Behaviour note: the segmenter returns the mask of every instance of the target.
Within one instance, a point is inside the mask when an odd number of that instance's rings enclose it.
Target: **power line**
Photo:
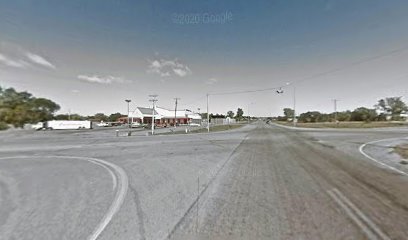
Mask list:
[[[365,58],[359,60],[343,66],[339,67],[323,72],[304,78],[293,82],[291,83],[300,83],[305,81],[314,79],[320,77],[330,74],[334,73],[339,72],[350,67],[354,67],[354,66],[380,59],[384,57],[392,55],[396,53],[401,52],[408,50],[408,45],[404,47],[400,48],[389,51],[382,54],[377,55]]]
[[[384,57],[392,55],[396,53],[401,52],[408,50],[408,46],[404,46],[404,47],[399,48],[377,55],[365,58],[359,60],[343,66],[331,69],[327,71],[321,72],[307,77],[292,81],[291,82],[284,85],[277,86],[273,87],[265,88],[250,90],[246,90],[226,92],[214,93],[208,93],[208,95],[224,95],[241,94],[248,93],[261,92],[275,90],[283,88],[289,85],[292,85],[301,83],[309,80],[313,80],[317,78],[341,71],[348,68],[368,62],[380,59]]]
[[[266,91],[277,90],[282,88],[288,85],[287,83],[286,85],[282,85],[277,87],[273,87],[261,89],[251,90],[246,90],[230,92],[211,93],[208,94],[210,95],[224,95],[241,94],[246,93],[261,92]]]
[[[198,102],[202,100],[205,100],[203,99],[207,97],[206,96],[202,96],[198,98],[196,98],[196,99],[183,104],[179,104],[179,106],[188,107],[193,107],[193,104]],[[183,102],[185,102],[184,100]]]

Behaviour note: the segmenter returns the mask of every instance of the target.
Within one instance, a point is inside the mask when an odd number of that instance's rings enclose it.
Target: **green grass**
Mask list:
[[[313,128],[372,128],[391,127],[408,126],[408,122],[340,122],[337,124],[333,122],[325,122],[323,123],[297,123],[296,127]],[[288,126],[293,126],[293,123],[289,122],[276,122],[276,123]]]
[[[225,131],[239,128],[245,125],[243,124],[233,124],[229,125],[219,125],[210,127],[210,132],[212,132]],[[200,128],[202,129],[197,129],[190,132],[192,133],[196,133],[207,132],[207,129],[205,128]]]
[[[230,125],[219,125],[210,127],[210,132],[214,132],[225,131],[239,128],[245,125],[246,124],[232,124]],[[207,129],[208,128],[199,128],[201,129],[197,129],[189,131],[188,133],[204,133],[208,132]],[[158,134],[159,135],[179,134],[186,134],[185,131],[177,131],[175,132],[170,132]]]

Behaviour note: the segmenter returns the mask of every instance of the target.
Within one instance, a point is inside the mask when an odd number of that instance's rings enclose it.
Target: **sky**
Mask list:
[[[108,114],[118,112],[126,114],[127,108],[125,99],[131,99],[131,110],[138,106],[150,106],[149,94],[158,94],[158,106],[173,109],[175,97],[180,98],[178,107],[206,113],[207,94],[209,94],[209,107],[211,113],[224,113],[241,107],[246,114],[261,116],[282,115],[285,107],[293,107],[295,96],[297,113],[311,111],[333,112],[333,99],[337,99],[337,110],[341,111],[362,106],[371,107],[381,98],[400,96],[408,103],[408,2],[404,0],[305,0],[225,1],[211,0],[197,1],[175,0],[148,1],[124,0],[72,0],[68,1],[48,0],[0,0],[0,86],[13,88],[51,99],[61,106],[59,113],[74,113],[89,115],[101,112]],[[282,86],[283,94],[275,93]],[[243,91],[247,93],[224,94]]]

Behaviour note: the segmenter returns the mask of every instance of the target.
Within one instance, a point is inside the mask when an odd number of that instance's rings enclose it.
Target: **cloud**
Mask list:
[[[78,75],[77,78],[84,81],[92,83],[103,84],[122,83],[128,83],[131,81],[121,78],[122,77],[109,76],[87,75]]]
[[[45,58],[39,55],[32,52],[28,51],[21,47],[15,44],[0,41],[0,64],[8,67],[19,68],[35,68],[36,66],[40,66],[45,67],[49,69],[56,69],[55,65],[54,65],[49,61]]]
[[[211,85],[216,83],[219,81],[215,78],[211,78],[207,80],[206,83],[206,84]]]
[[[175,76],[184,77],[192,74],[192,72],[189,67],[184,64],[181,63],[178,59],[170,60],[163,59],[159,59],[157,60],[149,61],[149,64],[147,72],[150,73],[158,74],[162,77],[169,77],[175,75]]]
[[[26,55],[27,58],[32,62],[39,65],[52,69],[56,69],[56,68],[53,64],[48,61],[43,57],[33,53],[29,52],[27,52]]]
[[[181,77],[187,76],[186,75],[190,72],[188,68],[186,69],[177,68],[173,69],[173,72],[177,75]]]
[[[170,72],[163,72],[165,73],[160,73],[160,76],[163,77],[169,77],[171,75]]]
[[[0,53],[0,64],[10,67],[21,68],[25,68],[30,65],[26,62],[22,60],[14,60],[9,57],[6,56]]]

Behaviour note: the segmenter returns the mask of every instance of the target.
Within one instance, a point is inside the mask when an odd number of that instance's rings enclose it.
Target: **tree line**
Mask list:
[[[402,101],[401,97],[388,97],[390,98],[381,99],[372,107],[374,108],[359,107],[350,112],[350,110],[338,112],[326,113],[322,113],[318,111],[309,111],[301,114],[296,118],[300,122],[308,123],[315,122],[323,122],[344,121],[363,121],[367,122],[374,121],[385,121],[389,120],[396,121],[401,121],[407,118],[401,115],[408,112],[408,108],[405,102]],[[278,121],[285,121],[292,120],[294,113],[293,109],[289,108],[284,108],[283,113],[284,115],[277,118]]]
[[[59,105],[51,100],[44,98],[38,98],[33,96],[32,94],[25,91],[21,92],[16,91],[14,88],[8,88],[4,89],[0,86],[0,130],[8,129],[8,125],[12,125],[15,127],[22,127],[28,123],[34,123],[52,120],[82,120],[103,121],[116,122],[118,118],[124,116],[120,113],[114,113],[109,115],[109,116],[102,113],[98,113],[91,116],[82,116],[78,114],[61,114],[55,115],[56,112],[61,109]]]
[[[113,113],[109,115],[105,115],[104,113],[97,113],[94,115],[83,116],[78,114],[62,114],[54,115],[56,116],[52,119],[59,120],[87,120],[96,121],[101,122],[99,121],[110,122],[115,122],[121,117],[125,117],[127,116],[122,114],[118,112],[117,113]]]
[[[54,102],[48,99],[44,98],[36,98],[31,94],[27,92],[17,92],[14,88],[10,88],[4,89],[0,86],[0,129],[4,129],[8,128],[8,124],[12,124],[16,127],[23,127],[25,123],[35,123],[41,121],[52,120],[54,113],[60,109],[60,106]]]
[[[237,119],[235,120],[240,121],[245,118],[244,115],[244,111],[241,109],[243,108],[238,108],[235,114],[232,110],[229,111],[225,114],[212,114],[211,112],[209,118],[211,119],[224,118],[228,118],[226,117]],[[207,119],[207,113],[203,113],[201,114],[200,114],[203,120]]]

